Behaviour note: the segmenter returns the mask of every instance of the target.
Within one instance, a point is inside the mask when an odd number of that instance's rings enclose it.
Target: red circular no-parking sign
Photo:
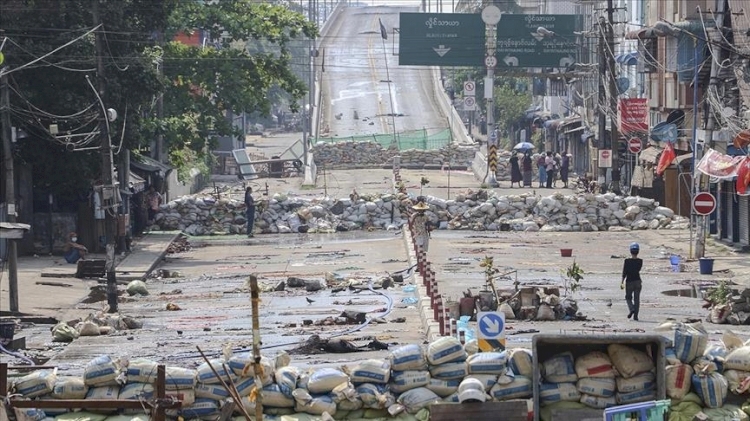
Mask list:
[[[630,153],[636,154],[640,152],[642,148],[642,144],[640,139],[635,137],[628,140],[628,149]]]
[[[693,199],[693,209],[697,214],[702,215],[708,215],[714,211],[716,207],[716,200],[714,196],[710,193],[706,192],[700,192],[695,195]]]

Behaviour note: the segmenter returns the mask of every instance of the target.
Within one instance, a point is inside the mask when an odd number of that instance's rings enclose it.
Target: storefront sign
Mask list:
[[[624,134],[633,133],[644,133],[648,132],[648,106],[647,99],[643,98],[626,98],[619,100],[618,106],[619,120],[619,131]]]

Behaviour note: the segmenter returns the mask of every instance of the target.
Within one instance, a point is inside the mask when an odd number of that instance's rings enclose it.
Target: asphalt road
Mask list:
[[[435,96],[430,67],[398,65],[398,37],[390,29],[399,27],[399,12],[417,12],[416,7],[374,6],[370,7],[347,7],[332,24],[329,34],[321,44],[321,50],[325,55],[325,67],[322,75],[321,136],[328,126],[331,137],[342,137],[392,133],[394,123],[398,132],[425,129],[447,128],[446,117],[442,115],[434,100]],[[389,32],[389,40],[383,40],[380,32],[379,19]]]

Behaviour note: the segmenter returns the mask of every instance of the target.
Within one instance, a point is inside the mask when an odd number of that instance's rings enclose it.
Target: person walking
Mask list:
[[[148,220],[147,225],[154,225],[156,215],[160,209],[161,204],[163,199],[161,194],[153,186],[150,186],[147,194],[148,210]]]
[[[532,176],[533,172],[532,167],[532,160],[531,156],[530,151],[525,151],[522,161],[522,165],[523,185],[525,187],[532,187]]]
[[[640,300],[640,295],[642,287],[642,282],[640,274],[643,264],[643,260],[638,257],[639,251],[639,243],[632,243],[629,248],[631,256],[624,261],[622,274],[621,289],[625,289],[625,297],[629,310],[628,319],[633,318],[633,320],[638,321]]]
[[[537,159],[536,164],[538,169],[539,187],[540,188],[544,187],[546,183],[546,171],[545,154],[541,153]]]
[[[252,195],[252,187],[247,187],[245,192],[245,196],[244,200],[246,208],[247,232],[247,236],[250,238],[254,236],[253,234],[255,214],[255,206],[254,199]]]
[[[430,234],[429,226],[429,220],[425,212],[430,207],[423,201],[419,201],[416,205],[412,206],[412,210],[417,211],[412,215],[411,224],[414,231],[414,238],[415,244],[421,247],[426,252],[428,251]]]
[[[510,187],[513,188],[515,183],[518,183],[518,186],[521,187],[522,176],[519,164],[518,152],[517,154],[514,150],[509,160],[511,169],[511,183]]]

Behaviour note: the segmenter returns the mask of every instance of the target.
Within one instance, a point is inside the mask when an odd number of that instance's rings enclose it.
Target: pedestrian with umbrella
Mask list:
[[[522,161],[522,167],[523,183],[524,187],[532,187],[532,161],[531,154],[530,150],[527,150],[524,155]]]

